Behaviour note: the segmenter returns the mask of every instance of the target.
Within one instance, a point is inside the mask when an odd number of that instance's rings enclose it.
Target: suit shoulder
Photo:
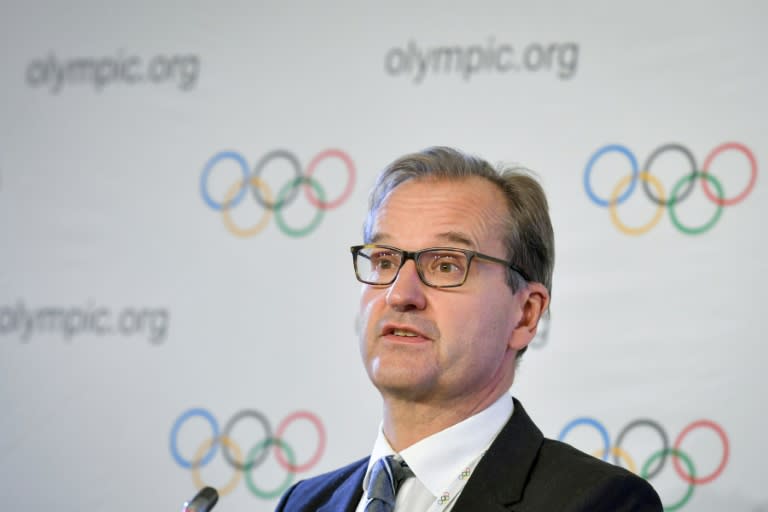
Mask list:
[[[313,510],[317,505],[327,502],[338,488],[352,477],[359,470],[363,475],[369,459],[365,457],[343,467],[297,482],[283,494],[275,511]]]
[[[365,457],[345,466],[299,482],[295,486],[302,486],[302,491],[312,493],[318,492],[324,488],[329,487],[335,489],[342,482],[346,480],[363,465],[367,465],[369,458]]]
[[[570,489],[575,493],[570,496],[570,504],[579,503],[573,510],[616,510],[662,512],[662,506],[658,495],[647,481],[623,468],[593,457],[567,444],[546,438],[543,443],[531,477],[530,486],[554,489]]]
[[[575,473],[584,478],[600,478],[604,475],[617,474],[623,474],[634,475],[625,469],[587,454],[566,443],[545,438],[542,444],[537,463],[537,469],[548,469],[547,472],[571,474]]]

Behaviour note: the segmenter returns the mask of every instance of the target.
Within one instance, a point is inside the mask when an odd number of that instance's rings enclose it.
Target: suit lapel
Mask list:
[[[456,512],[481,510],[486,511],[503,511],[514,510],[510,507],[521,500],[528,477],[543,442],[543,435],[528,416],[520,402],[514,399],[514,413],[492,444],[479,463],[464,489],[460,495],[453,510]]]
[[[362,483],[365,473],[367,469],[368,459],[365,459],[361,465],[339,486],[328,501],[322,506],[317,509],[317,512],[354,512],[363,494]]]

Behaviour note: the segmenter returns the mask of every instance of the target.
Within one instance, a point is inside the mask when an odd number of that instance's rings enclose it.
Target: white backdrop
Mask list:
[[[760,2],[533,3],[500,1],[475,3],[252,2],[187,6],[134,2],[0,3],[0,492],[9,509],[35,511],[177,510],[202,481],[223,491],[217,510],[272,510],[284,486],[366,455],[379,422],[379,401],[360,364],[355,330],[358,293],[347,246],[360,242],[368,188],[378,170],[399,155],[436,144],[452,145],[494,161],[520,162],[538,173],[550,199],[558,249],[551,321],[522,362],[513,390],[546,434],[595,454],[608,448],[654,483],[669,511],[768,511],[762,466],[766,395],[761,373],[768,352],[764,343],[768,250],[763,232],[767,200],[762,174],[766,160],[766,7]],[[234,470],[212,438],[227,433],[228,447],[258,460],[247,472]],[[240,236],[270,212],[254,198],[253,189],[286,199],[252,236]],[[653,204],[641,185],[646,181],[667,198],[678,187],[673,209]],[[302,181],[325,192],[326,204],[305,193]],[[638,237],[620,226],[637,227],[655,219],[659,221]],[[702,185],[722,184],[721,200]],[[656,466],[665,449],[675,450],[661,469]],[[615,218],[606,206],[616,188]],[[631,181],[633,157],[642,174]],[[298,182],[288,154],[298,160]]]

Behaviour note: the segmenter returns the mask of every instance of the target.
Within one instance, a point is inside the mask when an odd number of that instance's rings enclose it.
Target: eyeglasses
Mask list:
[[[388,285],[394,282],[405,262],[410,259],[414,261],[418,275],[425,285],[437,288],[459,287],[465,283],[472,261],[476,258],[504,265],[522,276],[525,281],[529,281],[527,275],[511,262],[466,249],[439,247],[425,249],[417,251],[407,251],[391,246],[375,244],[351,246],[351,249],[356,276],[360,282],[373,285]]]

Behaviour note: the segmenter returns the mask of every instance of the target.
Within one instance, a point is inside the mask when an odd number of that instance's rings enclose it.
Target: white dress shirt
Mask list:
[[[401,451],[400,455],[414,473],[415,477],[407,479],[401,486],[397,494],[395,512],[424,512],[431,510],[449,511],[467,480],[458,478],[465,469],[474,465],[484,453],[512,415],[514,407],[511,396],[505,393],[499,399],[486,409],[444,430],[430,436]],[[363,482],[363,496],[355,511],[364,512],[366,501],[365,491],[369,481],[372,466],[380,458],[395,453],[386,438],[380,425]],[[442,506],[437,506],[437,499],[450,490],[450,501]]]

